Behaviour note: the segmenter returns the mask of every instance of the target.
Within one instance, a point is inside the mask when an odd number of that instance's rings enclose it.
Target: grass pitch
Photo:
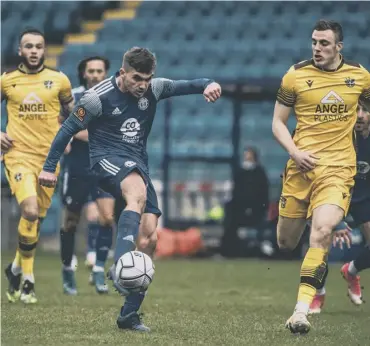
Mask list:
[[[33,306],[25,306],[20,302],[13,304],[8,303],[5,295],[6,283],[2,272],[2,345],[46,345],[50,346],[65,345],[83,346],[88,345],[265,345],[370,345],[370,307],[368,303],[358,308],[352,305],[346,296],[346,285],[339,273],[340,265],[331,265],[327,288],[326,310],[318,317],[311,318],[313,328],[307,336],[301,337],[293,336],[284,327],[285,322],[292,312],[297,294],[300,263],[250,260],[220,261],[196,260],[178,260],[156,261],[156,274],[142,309],[145,323],[152,328],[152,332],[146,335],[118,330],[115,322],[122,300],[112,289],[109,295],[99,296],[87,282],[88,272],[83,266],[83,258],[79,259],[80,266],[77,272],[79,295],[73,298],[62,294],[60,262],[58,256],[38,253],[36,260],[36,291],[39,302]],[[362,284],[370,288],[370,271],[362,273]],[[8,254],[2,256],[2,270],[11,258]]]

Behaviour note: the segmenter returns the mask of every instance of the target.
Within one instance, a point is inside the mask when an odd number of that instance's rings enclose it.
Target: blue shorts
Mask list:
[[[100,198],[112,198],[112,196],[104,191],[98,187],[98,181],[97,177],[91,174],[83,175],[70,175],[66,169],[63,176],[62,201],[67,210],[71,212],[78,213],[80,212],[86,203],[93,202]]]
[[[107,159],[102,159],[99,163],[95,164],[92,170],[99,178],[99,187],[113,196],[116,200],[116,205],[120,207],[120,211],[125,208],[125,202],[122,195],[120,184],[124,178],[134,171],[137,171],[143,179],[147,187],[147,199],[144,213],[156,214],[159,218],[162,214],[158,206],[158,199],[155,190],[148,173],[146,167],[136,163],[133,159],[125,157],[114,157]]]
[[[370,198],[362,201],[356,202],[354,203],[352,202],[349,209],[349,213],[350,213],[353,219],[356,226],[359,226],[365,223],[370,221]]]

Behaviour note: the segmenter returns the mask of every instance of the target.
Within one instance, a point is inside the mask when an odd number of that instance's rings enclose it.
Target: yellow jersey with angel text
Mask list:
[[[321,69],[315,66],[313,60],[304,61],[291,67],[283,78],[277,96],[278,102],[289,107],[294,107],[297,123],[293,139],[298,150],[311,152],[319,158],[317,164],[332,166],[356,166],[356,156],[354,144],[354,127],[357,115],[356,111],[360,97],[370,100],[370,73],[359,64],[346,61],[342,58],[341,62],[337,69],[330,71]]]
[[[13,145],[9,152],[4,155],[5,163],[9,163],[27,161],[43,162],[47,156],[52,142],[60,127],[59,121],[59,117],[61,109],[61,103],[68,103],[72,101],[71,84],[67,76],[60,72],[46,67],[37,73],[33,74],[27,73],[21,64],[16,70],[4,73],[1,77],[1,90],[2,98],[6,100],[6,105],[8,120],[6,130],[7,134],[13,141]]]

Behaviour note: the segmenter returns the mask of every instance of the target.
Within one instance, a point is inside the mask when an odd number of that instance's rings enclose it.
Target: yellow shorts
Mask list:
[[[54,188],[50,188],[39,185],[38,180],[38,176],[42,169],[42,165],[38,163],[20,162],[8,162],[5,158],[5,171],[12,193],[16,198],[19,205],[27,198],[35,196],[37,198],[39,209],[39,217],[46,217],[47,211],[51,204],[51,200],[54,192]],[[59,174],[59,166],[56,173]]]
[[[293,161],[289,160],[283,176],[283,187],[279,205],[279,215],[291,218],[310,218],[314,209],[322,205],[329,204],[337,205],[343,210],[345,215],[347,215],[350,203],[352,190],[354,185],[354,177],[356,173],[356,167],[326,166],[318,166],[314,169],[306,173],[301,173],[296,167]]]

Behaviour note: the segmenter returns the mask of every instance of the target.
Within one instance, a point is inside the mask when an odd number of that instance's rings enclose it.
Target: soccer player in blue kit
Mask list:
[[[357,122],[355,126],[356,134],[357,172],[355,179],[355,184],[350,206],[349,211],[354,221],[355,225],[360,228],[366,241],[366,245],[355,260],[344,264],[341,269],[341,273],[348,286],[348,296],[354,305],[360,305],[363,303],[360,280],[359,272],[370,267],[370,135],[370,111],[366,110],[360,103],[357,110]],[[326,274],[321,286],[317,291],[313,301],[310,307],[310,314],[319,314],[324,304],[326,292],[325,289]],[[343,229],[347,226],[343,221],[343,225],[338,227]]]
[[[151,255],[155,249],[157,237],[156,232],[157,222],[161,212],[158,207],[157,197],[149,175],[146,145],[156,111],[156,105],[160,100],[174,96],[194,94],[203,94],[207,102],[215,102],[221,95],[221,86],[210,79],[181,80],[177,81],[161,78],[153,78],[157,60],[150,51],[144,48],[134,47],[124,54],[122,67],[117,73],[86,92],[74,109],[71,116],[66,120],[55,138],[42,171],[39,176],[39,183],[44,186],[55,186],[57,178],[54,173],[58,162],[71,137],[78,132],[87,128],[89,133],[90,167],[99,177],[99,185],[107,192],[112,194],[116,201],[124,200],[125,206],[119,215],[117,237],[114,257],[115,263],[123,254],[136,249],[136,240],[140,237],[139,249]],[[150,330],[141,322],[138,311],[145,297],[145,292],[128,294],[116,323],[120,329],[128,329],[145,332]],[[118,289],[113,275],[114,286]]]
[[[112,244],[112,236],[114,201],[111,195],[99,189],[96,173],[90,172],[88,137],[88,130],[83,130],[74,135],[68,155],[64,155],[64,174],[62,194],[62,199],[65,209],[62,227],[60,231],[61,247],[63,289],[65,294],[72,295],[78,294],[75,279],[75,269],[72,265],[72,256],[74,252],[75,234],[80,218],[82,209],[86,205],[86,210],[88,225],[88,248],[87,261],[91,260],[91,253],[96,254],[92,267],[91,280],[98,293],[108,293],[108,287],[105,283],[104,266],[110,248]],[[82,60],[77,67],[81,86],[72,90],[73,95],[76,103],[80,100],[84,92],[106,79],[110,63],[103,57],[94,56]]]

